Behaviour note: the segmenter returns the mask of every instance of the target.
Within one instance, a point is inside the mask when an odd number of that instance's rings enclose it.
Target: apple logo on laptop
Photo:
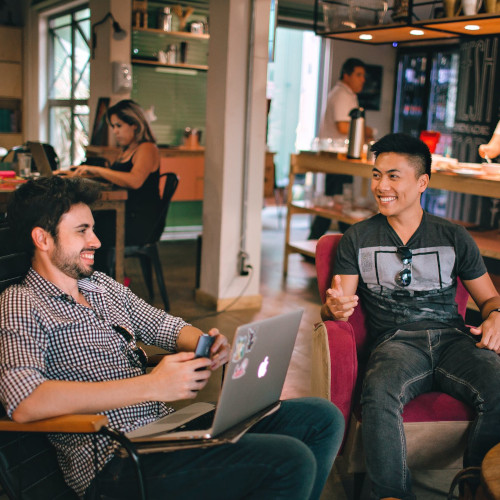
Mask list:
[[[268,356],[266,356],[264,360],[260,363],[258,370],[258,378],[261,378],[265,376],[266,375],[269,362]]]

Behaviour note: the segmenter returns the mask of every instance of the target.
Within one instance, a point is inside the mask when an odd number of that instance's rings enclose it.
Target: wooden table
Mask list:
[[[476,500],[500,500],[500,444],[498,444],[487,453],[481,465],[481,484],[476,496]]]
[[[115,277],[118,282],[123,283],[124,275],[124,261],[125,239],[125,203],[128,197],[128,193],[126,189],[103,189],[99,200],[92,205],[92,210],[112,210],[116,212],[116,216],[115,263]],[[0,213],[6,212],[8,201],[15,189],[0,190]]]

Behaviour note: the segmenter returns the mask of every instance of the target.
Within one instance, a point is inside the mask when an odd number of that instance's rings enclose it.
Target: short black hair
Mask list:
[[[365,69],[366,71],[366,64],[362,61],[360,59],[354,58],[348,58],[343,64],[341,70],[340,79],[342,80],[344,75],[351,75],[354,71],[356,67],[361,67]]]
[[[431,178],[431,170],[432,158],[428,147],[424,142],[419,139],[404,133],[392,133],[383,137],[370,147],[376,159],[381,153],[396,153],[404,155],[408,158],[409,163],[415,168],[417,178],[426,173]]]
[[[7,220],[9,225],[14,232],[18,248],[33,257],[34,246],[31,236],[32,228],[41,227],[50,233],[52,237],[57,238],[57,230],[61,217],[70,210],[72,206],[81,203],[90,205],[99,198],[100,188],[98,184],[85,179],[76,177],[70,178],[59,176],[51,176],[30,180],[15,191],[9,203],[7,211]]]

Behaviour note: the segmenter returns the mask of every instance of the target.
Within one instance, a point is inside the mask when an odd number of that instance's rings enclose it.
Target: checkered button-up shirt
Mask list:
[[[20,403],[46,380],[89,381],[103,381],[129,378],[141,375],[143,371],[134,352],[135,340],[140,340],[149,345],[155,345],[172,352],[176,351],[178,333],[187,323],[147,304],[128,289],[100,272],[78,282],[79,288],[91,307],[83,306],[31,269],[22,284],[11,286],[0,297],[0,398],[10,418]],[[83,495],[95,475],[94,451],[96,456],[97,470],[101,470],[119,445],[99,435],[95,446],[91,435],[53,434],[48,437],[56,448],[60,465],[67,482],[79,495]],[[124,432],[128,432],[164,416],[174,410],[162,402],[146,402],[139,404],[103,412],[108,418],[110,427]],[[121,326],[134,334],[135,339],[131,344],[112,327]]]

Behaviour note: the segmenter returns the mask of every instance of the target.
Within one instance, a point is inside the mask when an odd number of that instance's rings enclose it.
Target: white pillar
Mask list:
[[[130,63],[131,57],[130,51],[131,41],[131,22],[132,0],[90,0],[91,18],[92,27],[110,12],[122,28],[127,32],[127,36],[122,40],[115,40],[113,36],[112,19],[108,19],[103,23],[95,27],[96,45],[93,59],[91,55],[90,90],[89,106],[91,112],[90,119],[90,134],[92,130],[99,97],[109,97],[111,106],[122,99],[130,98],[130,93],[115,94],[113,90],[113,61]]]
[[[210,0],[210,22],[209,67],[207,87],[206,139],[203,214],[203,238],[200,285],[196,295],[198,301],[220,310],[226,307],[245,290],[240,300],[234,305],[234,309],[260,307],[261,297],[259,293],[261,245],[261,217],[266,139],[266,86],[270,0]],[[240,249],[248,254],[247,262],[254,268],[249,276],[240,276]],[[245,289],[250,275],[252,281]]]

